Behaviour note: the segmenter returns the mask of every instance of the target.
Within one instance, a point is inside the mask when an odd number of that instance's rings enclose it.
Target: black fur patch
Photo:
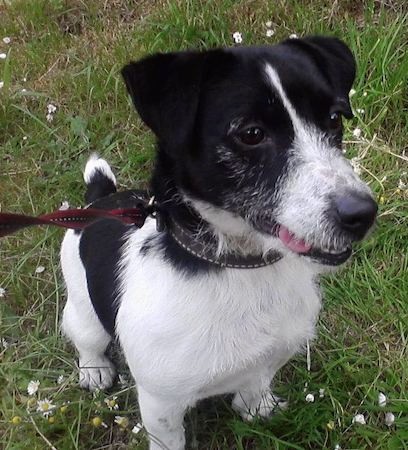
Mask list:
[[[117,269],[121,256],[121,249],[124,242],[125,234],[133,227],[123,224],[117,220],[107,219],[103,219],[86,228],[83,232],[80,242],[80,256],[85,268],[89,294],[94,308],[97,314],[99,319],[108,333],[114,335],[115,322],[117,311],[115,303],[118,293]]]

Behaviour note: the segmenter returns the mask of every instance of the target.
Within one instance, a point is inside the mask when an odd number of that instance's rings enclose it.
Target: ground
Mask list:
[[[82,205],[83,185],[80,173],[90,152],[96,150],[113,164],[122,187],[145,187],[154,151],[154,140],[132,109],[118,71],[128,61],[151,52],[233,45],[233,32],[241,32],[243,44],[272,44],[292,34],[328,33],[342,38],[351,46],[359,65],[352,101],[355,117],[345,125],[346,154],[373,190],[380,203],[378,226],[373,235],[356,249],[352,262],[341,272],[323,281],[325,299],[318,329],[318,337],[311,349],[311,365],[308,371],[305,355],[299,355],[277,376],[276,391],[290,401],[289,409],[264,422],[243,423],[224,399],[208,400],[186,416],[186,426],[193,449],[399,449],[408,448],[408,362],[407,353],[408,325],[408,227],[407,154],[408,19],[405,1],[325,1],[141,0],[1,0],[0,5],[0,55],[0,98],[0,210],[38,214],[56,209],[65,199],[72,205]],[[24,231],[0,241],[0,447],[6,449],[87,449],[146,448],[145,434],[130,431],[140,420],[130,379],[107,392],[94,395],[79,389],[73,349],[59,334],[59,321],[65,296],[57,261],[62,231],[44,228]],[[49,399],[52,414],[47,418],[38,400]],[[41,382],[36,393],[29,394],[26,387],[31,380]],[[385,413],[393,412],[396,421],[389,427],[385,422]],[[363,414],[366,424],[352,423],[356,414]],[[386,394],[387,405],[378,405],[379,392]],[[115,415],[126,418],[120,425],[115,422]],[[47,112],[49,104],[56,106],[56,112]],[[305,401],[308,394],[314,394],[314,402]]]

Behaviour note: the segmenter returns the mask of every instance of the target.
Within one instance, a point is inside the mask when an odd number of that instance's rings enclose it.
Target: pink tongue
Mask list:
[[[305,253],[310,250],[312,246],[308,244],[303,240],[296,239],[296,237],[285,227],[281,225],[279,231],[279,239],[283,242],[285,246],[294,252],[299,253]]]

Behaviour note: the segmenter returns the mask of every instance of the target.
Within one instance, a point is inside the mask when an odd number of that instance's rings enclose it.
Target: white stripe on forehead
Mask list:
[[[267,62],[265,65],[265,72],[267,77],[267,81],[271,84],[271,86],[278,94],[281,100],[291,119],[294,128],[298,131],[304,130],[304,125],[301,120],[297,114],[295,109],[290,101],[287,96],[284,90],[278,74],[276,70]]]

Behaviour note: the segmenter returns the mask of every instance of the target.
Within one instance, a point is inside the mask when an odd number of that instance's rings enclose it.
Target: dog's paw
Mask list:
[[[232,406],[235,411],[238,412],[245,421],[251,421],[257,418],[267,418],[277,412],[288,409],[288,402],[269,391],[264,393],[260,401],[254,402],[254,400],[246,401],[240,393],[237,393],[233,401]]]
[[[116,374],[115,368],[111,361],[107,358],[100,358],[90,361],[79,361],[79,383],[82,388],[87,389],[91,391],[108,389],[113,384]]]

